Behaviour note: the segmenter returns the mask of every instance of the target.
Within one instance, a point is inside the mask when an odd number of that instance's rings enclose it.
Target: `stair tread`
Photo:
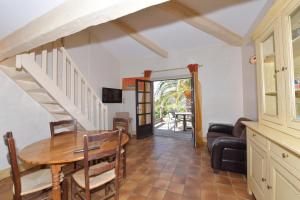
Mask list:
[[[69,113],[65,112],[67,111],[61,110],[49,110],[50,113],[56,114],[69,115]]]
[[[47,93],[47,91],[43,88],[36,88],[32,89],[26,90],[26,92],[35,93]]]
[[[24,81],[28,81],[35,82],[31,75],[27,73],[23,73],[21,72],[18,74],[13,76],[12,79],[17,80]]]
[[[59,105],[59,103],[55,101],[39,101],[39,103],[44,104],[55,104]]]

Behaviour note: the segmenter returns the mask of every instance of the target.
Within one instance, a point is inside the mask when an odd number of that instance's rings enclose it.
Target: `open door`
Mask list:
[[[136,80],[136,133],[137,139],[142,139],[153,135],[153,90],[153,86],[152,81],[144,80]]]

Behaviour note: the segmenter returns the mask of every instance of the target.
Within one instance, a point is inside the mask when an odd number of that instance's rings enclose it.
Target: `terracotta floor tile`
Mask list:
[[[163,200],[166,192],[167,191],[155,188],[152,188],[150,193],[148,197],[149,200],[151,199],[152,200]]]
[[[201,200],[218,200],[218,196],[216,192],[214,191],[208,190],[210,191],[204,190],[202,190],[201,193]]]
[[[184,188],[184,184],[174,183],[172,182],[169,184],[168,191],[171,192],[178,194],[183,194]]]
[[[247,190],[247,183],[245,175],[222,171],[215,175],[211,167],[211,159],[206,147],[198,149],[194,149],[189,141],[163,137],[154,137],[141,140],[131,139],[127,149],[127,179],[122,181],[120,192],[120,200],[212,200],[254,200],[252,196],[248,195]],[[11,180],[7,179],[0,182],[0,199],[12,199],[12,185]],[[102,195],[103,191],[99,191],[94,196],[96,199]]]
[[[139,195],[134,194],[130,195],[127,199],[128,200],[147,200],[147,197],[146,197]]]
[[[158,179],[153,183],[153,187],[156,187],[157,188],[166,190],[168,187],[170,183],[171,182],[163,179]]]
[[[146,197],[150,194],[152,187],[153,186],[149,184],[147,185],[141,185],[137,186],[135,190],[134,191],[135,194],[138,194]]]
[[[166,192],[166,193],[163,200],[182,200],[182,196],[178,194],[170,192]]]
[[[185,185],[183,193],[184,197],[185,196],[196,198],[200,198],[201,196],[201,191],[200,187],[195,186],[191,187],[186,187]]]

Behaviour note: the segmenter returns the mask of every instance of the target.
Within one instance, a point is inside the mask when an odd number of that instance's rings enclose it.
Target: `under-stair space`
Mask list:
[[[6,60],[0,63],[0,69],[13,80],[36,101],[41,104],[44,108],[58,120],[72,119],[73,118],[77,120],[79,125],[78,129],[89,130],[93,130],[97,129],[108,130],[108,112],[107,107],[101,101],[97,94],[87,81],[65,48],[60,45],[61,43],[57,41],[32,50],[28,53],[21,54]]]

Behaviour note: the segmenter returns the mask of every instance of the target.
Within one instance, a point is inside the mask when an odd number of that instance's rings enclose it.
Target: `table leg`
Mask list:
[[[183,115],[183,130],[186,131],[186,115]]]
[[[52,179],[52,183],[53,187],[52,185],[53,200],[61,200],[61,192],[60,181],[61,165],[51,165]]]

